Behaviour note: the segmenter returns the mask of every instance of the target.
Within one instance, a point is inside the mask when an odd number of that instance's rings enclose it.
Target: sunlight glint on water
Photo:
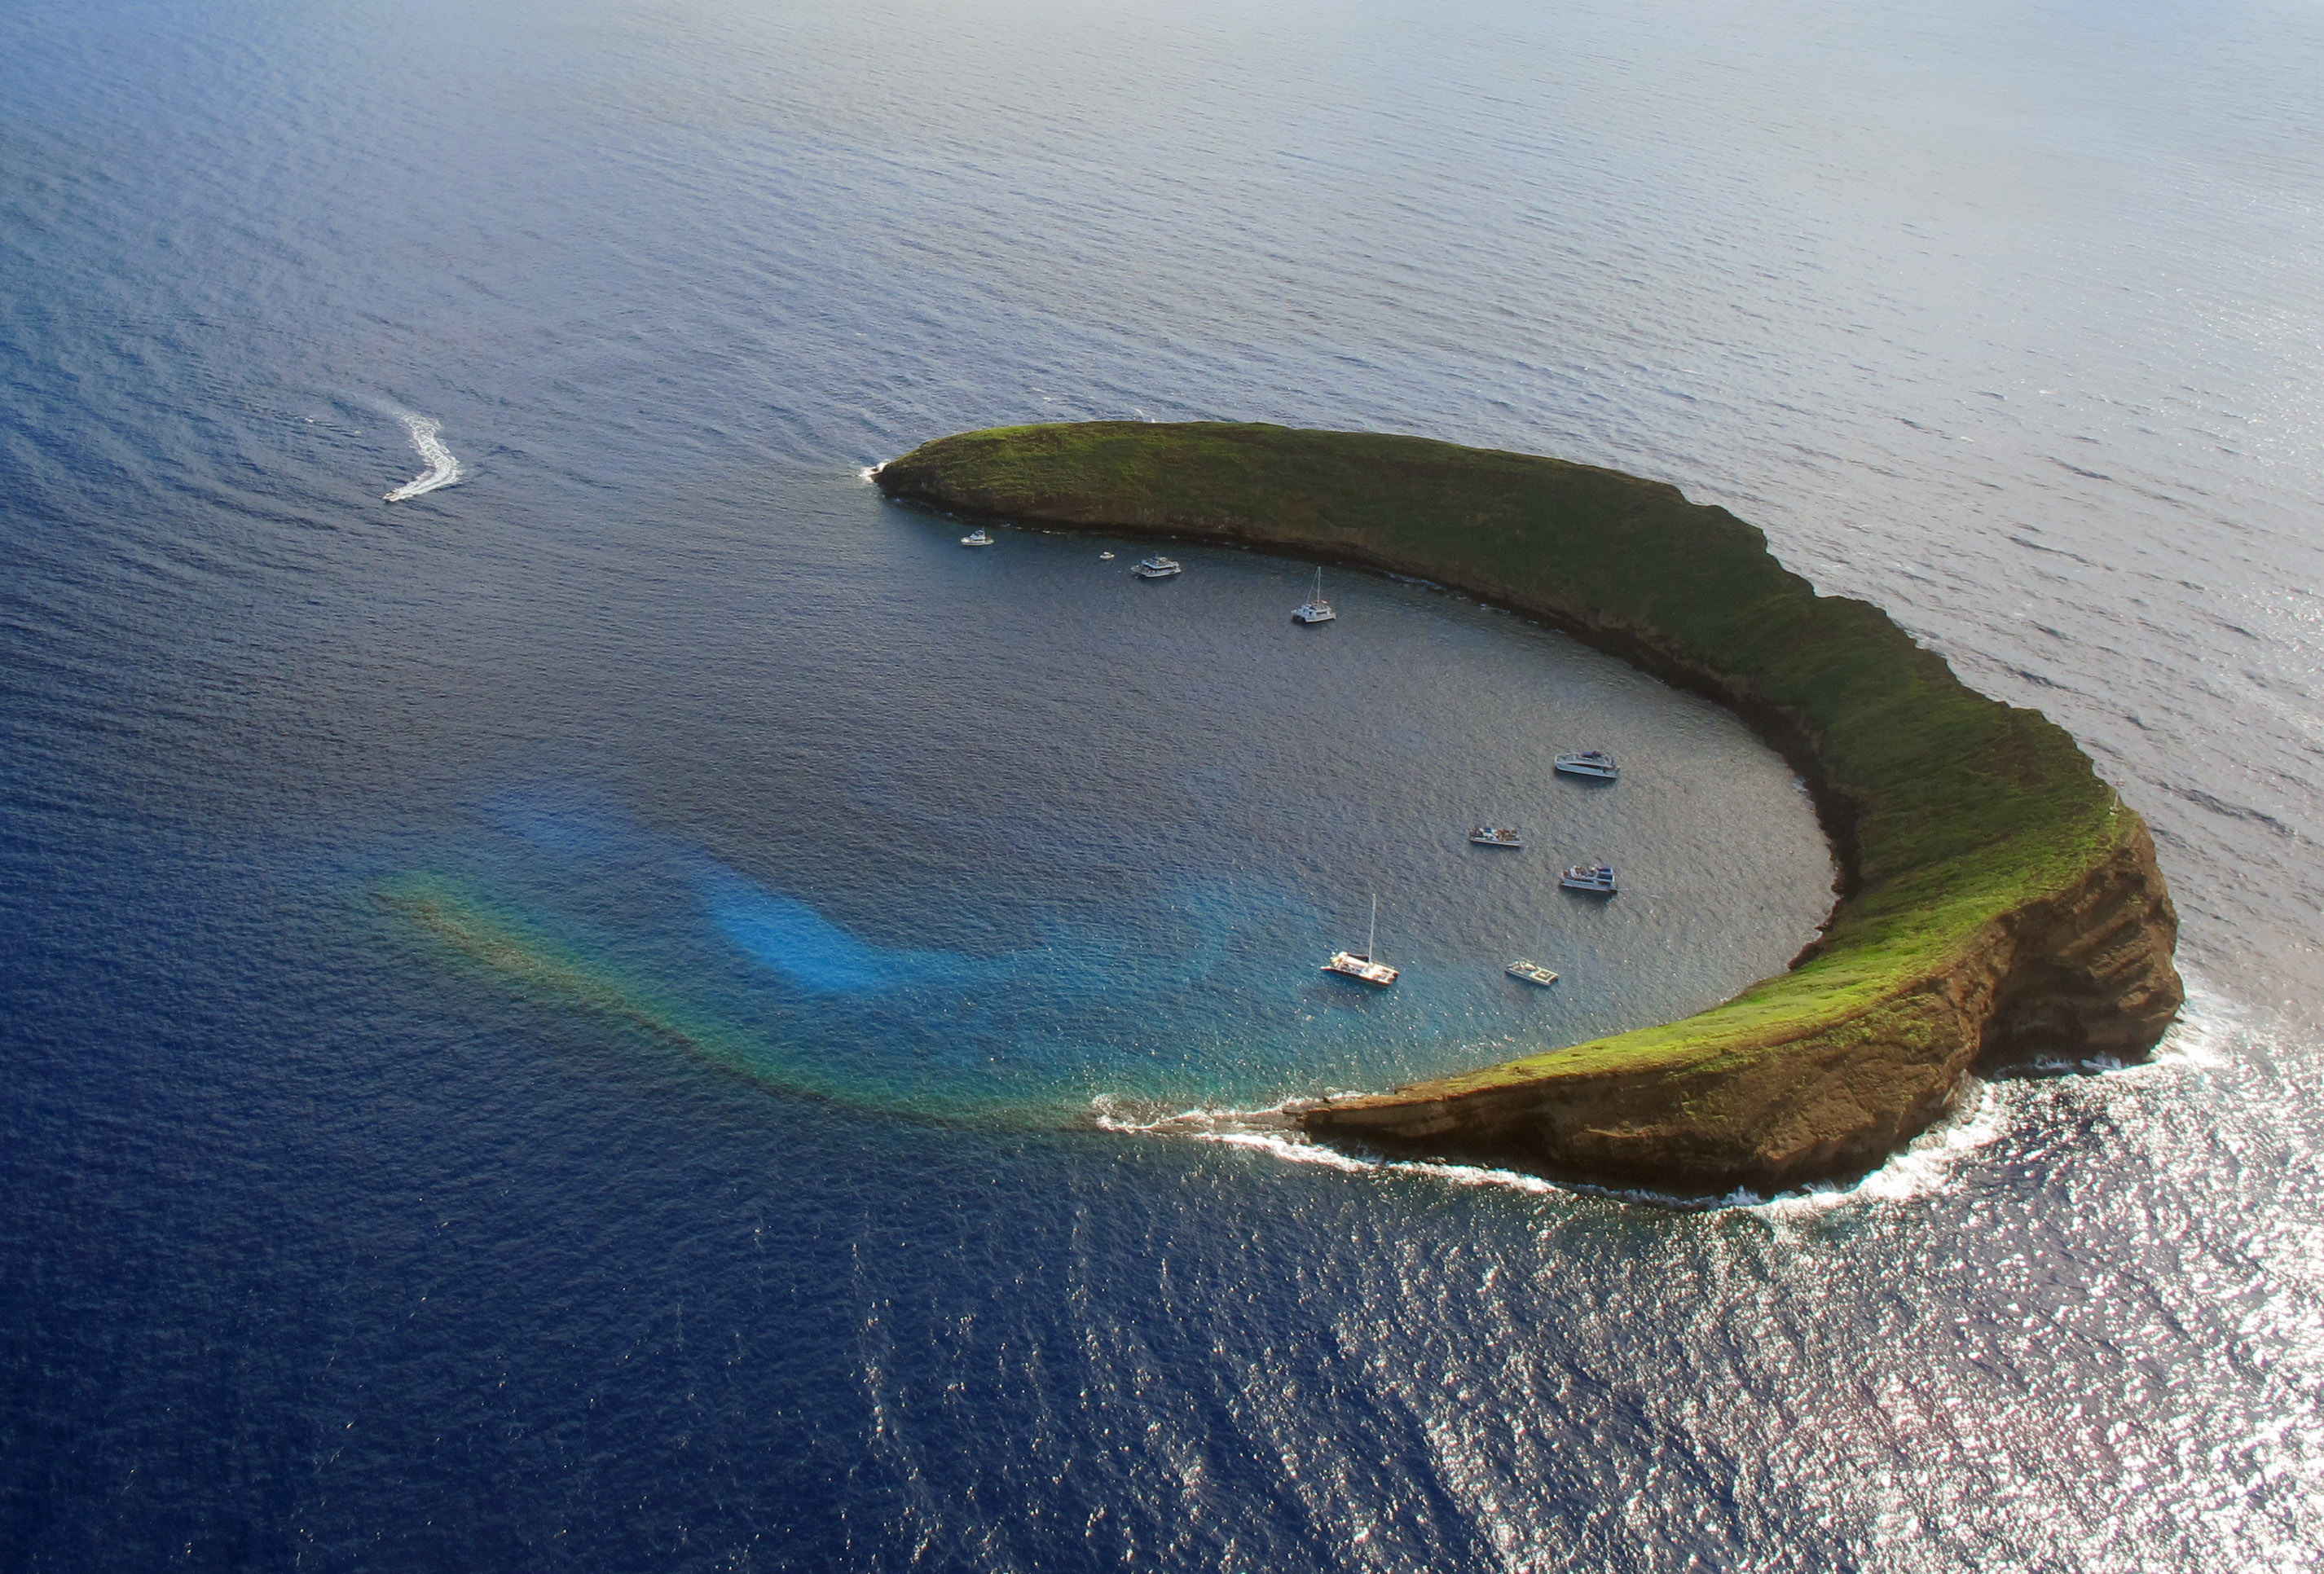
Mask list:
[[[1488,5],[538,4],[283,9],[30,0],[0,14],[0,856],[8,1088],[0,1565],[31,1569],[2301,1569],[2324,1543],[2324,1240],[2318,667],[2324,435],[2324,27],[2310,6]],[[1820,851],[1788,775],[1728,719],[1505,616],[1384,581],[1332,582],[1339,623],[1294,629],[1305,567],[1217,553],[1149,587],[1092,541],[1007,532],[986,552],[872,497],[863,470],[946,430],[1093,416],[1246,419],[1422,434],[1618,465],[1735,509],[1825,591],[1874,598],[1987,692],[2061,721],[2153,825],[2181,913],[2195,1004],[2154,1066],[1991,1086],[1912,1153],[1847,1192],[1686,1211],[1462,1170],[1317,1159],[1255,1119],[1167,1120],[1416,1076],[1692,1010],[1788,956],[1827,899]],[[1403,982],[1385,999],[1317,991],[1375,888]],[[1535,879],[1563,851],[1622,866],[1624,896],[1594,917]],[[1556,791],[1540,757],[1598,741],[1637,766],[1612,796]],[[1462,827],[1506,815],[1545,856],[1469,849]],[[1499,974],[1519,953],[1566,974],[1545,997]]]

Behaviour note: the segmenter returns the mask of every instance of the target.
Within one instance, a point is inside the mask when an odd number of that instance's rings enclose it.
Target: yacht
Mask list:
[[[1140,577],[1148,579],[1159,579],[1176,575],[1183,572],[1183,566],[1174,559],[1157,555],[1142,559],[1132,571]]]
[[[1554,763],[1555,772],[1596,779],[1613,780],[1618,777],[1618,770],[1615,761],[1609,754],[1596,750],[1560,754],[1555,757]]]
[[[1399,971],[1375,961],[1378,902],[1376,894],[1372,898],[1371,919],[1365,953],[1358,953],[1342,951],[1334,953],[1319,971],[1344,975],[1375,986],[1384,987],[1394,984]]]
[[[1520,832],[1511,827],[1480,824],[1472,829],[1468,838],[1471,842],[1480,845],[1520,849],[1524,844]]]
[[[1321,567],[1316,572],[1314,586],[1309,600],[1294,611],[1293,618],[1304,624],[1314,624],[1335,620],[1337,614],[1321,593]]]
[[[1527,959],[1511,962],[1505,970],[1508,975],[1532,984],[1545,987],[1557,981],[1560,974]]]
[[[981,548],[994,544],[994,539],[983,527],[978,527],[970,534],[960,538],[960,544],[966,547]]]
[[[1618,892],[1616,875],[1609,866],[1600,863],[1592,865],[1579,865],[1564,869],[1558,881],[1560,887],[1595,895],[1610,896]]]

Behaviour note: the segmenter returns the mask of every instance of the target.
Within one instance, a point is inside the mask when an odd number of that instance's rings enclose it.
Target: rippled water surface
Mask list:
[[[28,1569],[2303,1569],[2324,1542],[2324,1117],[2319,1113],[2324,633],[2324,19],[2308,4],[2097,5],[970,4],[295,7],[28,1],[0,14],[0,1040],[8,1065],[0,1161],[0,1565]],[[1130,580],[1130,543],[1004,530],[989,551],[877,498],[862,469],[945,430],[1084,416],[1219,417],[1413,432],[1620,465],[1734,508],[1824,590],[1877,600],[1980,688],[2064,723],[2153,825],[2184,919],[2190,1013],[2153,1066],[1991,1088],[1858,1189],[1688,1212],[1455,1167],[1359,1164],[1212,1113],[1445,1070],[1684,1013],[1783,965],[1823,914],[1831,867],[1790,771],[1724,714],[1521,621],[1419,585],[1336,575],[1336,624],[1294,627],[1305,566],[1197,549],[1176,582]],[[1359,943],[1376,894],[1392,994],[1318,977],[1323,953]],[[1613,905],[1560,896],[1555,863],[1606,856],[1625,871]],[[1599,744],[1626,762],[1611,790],[1553,779],[1549,753]],[[1522,824],[1523,853],[1470,848],[1476,818]],[[1546,993],[1501,975],[1518,954],[1566,974]]]

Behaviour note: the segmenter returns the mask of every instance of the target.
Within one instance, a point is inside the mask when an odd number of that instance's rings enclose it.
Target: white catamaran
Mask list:
[[[1294,611],[1292,615],[1296,621],[1310,625],[1335,620],[1337,614],[1321,593],[1321,570],[1318,566],[1310,599]]]
[[[1376,893],[1372,897],[1370,927],[1368,931],[1367,949],[1362,954],[1342,951],[1334,953],[1319,971],[1341,974],[1372,985],[1384,987],[1395,983],[1399,971],[1375,961],[1378,900]]]

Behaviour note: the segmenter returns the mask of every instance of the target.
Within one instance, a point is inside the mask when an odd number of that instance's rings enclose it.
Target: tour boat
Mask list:
[[[1557,755],[1554,762],[1555,772],[1597,779],[1611,780],[1618,778],[1618,771],[1613,758],[1601,751],[1591,750]]]
[[[980,548],[994,544],[994,539],[983,527],[979,527],[969,535],[960,538],[960,544],[966,547]]]
[[[1545,987],[1557,981],[1560,974],[1531,961],[1520,960],[1510,962],[1505,971],[1511,976],[1526,982]]]
[[[1618,888],[1615,873],[1609,865],[1600,864],[1570,867],[1563,871],[1558,882],[1561,887],[1591,894],[1609,896],[1617,893]]]
[[[1314,584],[1309,600],[1297,608],[1292,614],[1295,620],[1305,624],[1314,624],[1335,620],[1337,614],[1321,594],[1321,567],[1316,570]]]
[[[1139,576],[1148,579],[1159,579],[1176,575],[1183,572],[1183,566],[1174,559],[1165,557],[1156,556],[1148,557],[1137,565],[1133,571]]]
[[[1370,928],[1368,932],[1367,950],[1360,954],[1342,951],[1334,953],[1320,970],[1350,977],[1372,985],[1384,987],[1395,983],[1399,971],[1375,961],[1378,902],[1376,894],[1372,899]]]
[[[1515,828],[1480,824],[1472,829],[1468,838],[1471,842],[1481,845],[1516,849],[1524,847],[1521,833]]]

